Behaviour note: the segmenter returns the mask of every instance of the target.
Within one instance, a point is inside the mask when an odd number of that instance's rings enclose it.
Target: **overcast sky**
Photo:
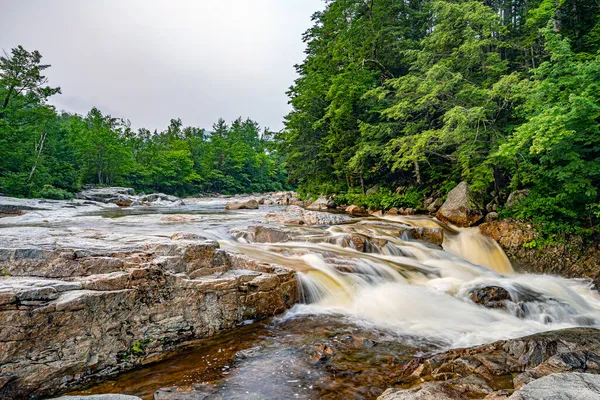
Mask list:
[[[85,114],[94,106],[111,115],[130,119],[134,128],[164,129],[172,118],[181,118],[184,124],[208,128],[220,117],[231,121],[238,116],[249,117],[274,130],[282,129],[282,118],[290,110],[285,93],[296,77],[293,65],[304,60],[302,33],[311,26],[310,16],[325,6],[322,0],[53,0],[0,0],[0,47],[7,51],[20,44],[29,50],[40,50],[44,62],[53,65],[46,71],[51,85],[62,87],[62,94],[54,97],[51,102],[59,109]]]

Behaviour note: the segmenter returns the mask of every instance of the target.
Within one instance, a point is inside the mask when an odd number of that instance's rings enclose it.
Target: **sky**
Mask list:
[[[52,65],[46,72],[50,86],[61,86],[62,94],[54,96],[50,102],[60,110],[85,114],[94,106],[111,116],[129,119],[133,128],[165,129],[171,118],[181,118],[184,124],[209,129],[220,116],[229,122],[240,116],[253,118],[262,126],[276,131],[282,129],[284,116],[290,109],[286,92],[297,76],[293,65],[305,59],[302,33],[311,26],[311,14],[325,7],[322,0],[43,0],[0,0],[0,48],[7,51],[20,44],[30,51],[39,50],[43,57],[43,63]]]

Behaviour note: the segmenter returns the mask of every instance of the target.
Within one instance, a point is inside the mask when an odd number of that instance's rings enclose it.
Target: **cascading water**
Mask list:
[[[449,227],[431,218],[395,216],[377,220],[370,219],[351,224],[315,229],[294,228],[296,233],[291,242],[265,244],[224,241],[223,245],[265,262],[279,264],[297,270],[306,303],[293,307],[284,318],[312,315],[337,315],[351,318],[355,324],[389,330],[397,334],[424,337],[450,347],[469,346],[505,338],[517,337],[537,332],[576,326],[600,324],[600,297],[587,281],[565,279],[553,276],[515,274],[505,254],[493,240],[480,234],[477,228],[461,229]],[[508,295],[494,308],[487,308],[472,301],[472,291],[488,287],[502,288]],[[414,229],[427,229],[443,236],[441,248],[409,237]],[[358,239],[364,241],[363,252],[356,250]]]

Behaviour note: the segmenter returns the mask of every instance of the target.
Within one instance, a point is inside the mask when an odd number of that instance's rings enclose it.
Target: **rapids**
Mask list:
[[[161,361],[127,373],[77,393],[127,393],[151,400],[156,389],[176,386],[229,399],[314,398],[347,399],[374,399],[395,382],[407,361],[451,348],[469,346],[551,330],[579,326],[600,326],[600,297],[589,281],[563,278],[557,276],[519,274],[494,240],[480,234],[478,228],[462,229],[449,226],[429,217],[411,217],[355,218],[348,223],[325,226],[287,225],[268,213],[285,214],[283,207],[263,207],[259,210],[224,212],[223,202],[199,200],[185,207],[174,209],[121,210],[117,213],[86,214],[70,221],[69,229],[92,229],[113,238],[115,230],[167,236],[177,232],[193,232],[219,241],[223,248],[245,254],[261,262],[278,264],[295,270],[301,283],[303,301],[278,317],[260,321],[248,321],[247,325],[220,336],[198,342]],[[488,308],[471,300],[473,290],[502,287],[511,297],[500,301],[502,307]],[[165,214],[188,214],[176,223],[165,222]],[[63,229],[59,222],[53,222],[52,229]]]
[[[311,228],[306,228],[309,237],[298,235],[301,240],[282,243],[248,243],[242,238],[235,241],[221,241],[222,246],[245,254],[264,262],[279,264],[296,270],[302,285],[304,304],[299,304],[287,312],[283,319],[304,316],[338,315],[349,318],[357,325],[387,330],[403,335],[417,336],[437,341],[447,348],[469,346],[550,330],[585,325],[600,325],[600,297],[588,281],[567,279],[548,275],[529,275],[515,273],[509,260],[495,241],[479,233],[478,228],[462,229],[448,226],[432,218],[392,216],[381,219],[364,219],[355,223],[322,228],[322,238]],[[469,296],[473,290],[490,286],[503,287],[514,301],[505,300],[505,308],[487,308],[474,303]],[[443,241],[441,247],[407,237],[412,227],[443,230]],[[367,242],[368,253],[354,250],[350,235],[360,234]]]

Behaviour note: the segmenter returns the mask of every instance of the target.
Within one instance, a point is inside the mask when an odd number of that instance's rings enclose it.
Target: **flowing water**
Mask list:
[[[230,213],[236,222],[212,226],[211,235],[219,239],[222,247],[245,254],[260,261],[282,265],[296,270],[301,284],[303,301],[281,316],[249,325],[219,337],[201,342],[165,360],[92,388],[83,393],[117,392],[135,394],[149,399],[157,388],[172,386],[196,387],[197,393],[216,393],[214,398],[352,398],[361,399],[376,398],[399,375],[401,364],[415,357],[450,348],[470,346],[560,328],[600,325],[600,297],[588,281],[568,279],[546,275],[531,275],[515,273],[507,257],[494,241],[481,235],[477,228],[461,229],[448,226],[427,217],[394,217],[357,219],[348,224],[314,227],[290,226],[264,221],[265,214],[254,215]],[[500,307],[489,308],[472,301],[472,291],[490,286],[503,288],[510,296]],[[248,225],[255,225],[257,221],[285,239],[274,243],[256,243],[264,240],[249,232]]]

